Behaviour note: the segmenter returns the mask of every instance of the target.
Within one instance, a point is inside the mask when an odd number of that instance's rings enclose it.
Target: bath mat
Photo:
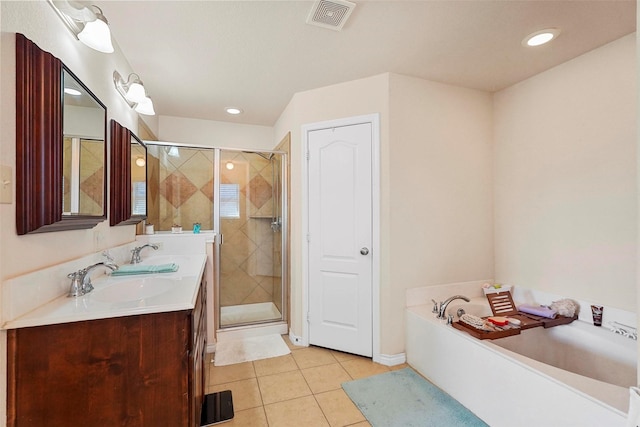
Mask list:
[[[238,340],[223,341],[217,343],[214,358],[214,366],[222,366],[245,362],[281,356],[289,354],[290,350],[280,335],[276,334],[246,338]]]
[[[457,401],[426,380],[410,368],[390,372],[358,380],[343,383],[342,387],[351,399],[361,411],[373,427],[432,427],[452,426],[461,427],[488,427],[488,425]]]

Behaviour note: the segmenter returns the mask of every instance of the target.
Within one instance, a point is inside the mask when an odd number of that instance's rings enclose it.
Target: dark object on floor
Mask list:
[[[218,392],[206,395],[202,406],[201,427],[211,426],[231,420],[234,416],[232,393],[229,389],[224,391]]]

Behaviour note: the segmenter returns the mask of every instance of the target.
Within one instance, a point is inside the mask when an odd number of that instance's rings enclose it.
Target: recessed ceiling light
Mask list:
[[[237,115],[242,113],[243,111],[244,110],[234,107],[228,107],[224,109],[228,114]]]
[[[64,88],[64,93],[75,96],[80,96],[81,94],[81,92],[75,89],[71,88]]]
[[[560,33],[559,29],[553,28],[541,30],[528,35],[528,36],[523,39],[522,43],[524,46],[533,47],[542,45],[547,43],[556,38]]]

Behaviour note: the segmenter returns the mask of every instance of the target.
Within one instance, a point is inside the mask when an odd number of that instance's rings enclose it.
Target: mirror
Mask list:
[[[112,119],[110,124],[111,134],[111,174],[110,185],[111,189],[110,210],[110,225],[124,225],[138,223],[147,217],[147,200],[146,196],[147,180],[147,149],[140,139],[128,129]]]
[[[22,34],[16,34],[16,225],[18,235],[30,233],[92,228],[106,218],[106,148],[105,143],[107,110],[97,97],[57,58],[41,49]],[[65,85],[81,93],[74,95],[65,93]]]
[[[104,109],[99,103],[63,65],[63,178],[62,182],[63,192],[63,215],[79,215],[104,216],[105,192],[105,142]]]

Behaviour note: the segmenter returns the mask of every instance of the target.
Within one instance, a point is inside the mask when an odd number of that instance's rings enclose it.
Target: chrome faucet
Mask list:
[[[132,255],[130,263],[132,264],[136,264],[141,262],[142,261],[140,255],[141,250],[145,248],[146,247],[150,247],[154,249],[154,250],[158,250],[158,246],[154,244],[147,244],[137,247],[135,247],[132,251],[131,249]]]
[[[94,288],[91,282],[90,273],[96,268],[102,266],[106,267],[114,271],[118,269],[118,264],[108,261],[106,262],[100,262],[85,268],[69,274],[66,276],[72,279],[72,280],[68,296],[73,297],[77,297],[82,296],[92,291]]]
[[[459,299],[461,299],[467,302],[470,302],[470,299],[462,295],[456,295],[447,299],[443,302],[441,302],[438,310],[438,314],[437,318],[440,319],[445,319],[446,317],[446,310],[449,304],[453,301]]]

